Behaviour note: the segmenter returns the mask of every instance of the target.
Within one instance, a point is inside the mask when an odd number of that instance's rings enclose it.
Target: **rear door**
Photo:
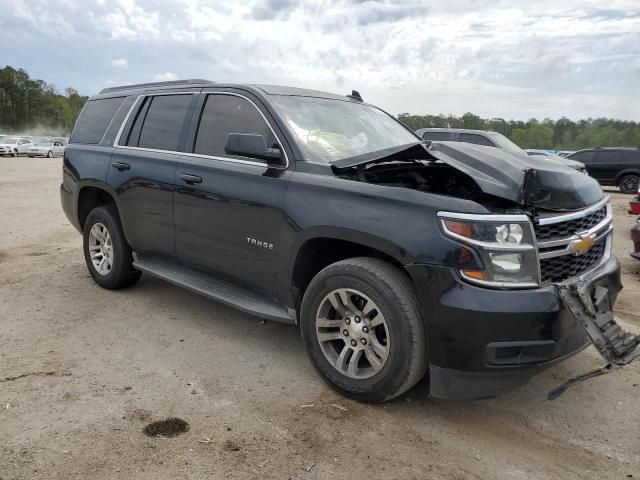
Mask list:
[[[172,92],[140,96],[132,109],[124,129],[116,140],[108,175],[108,182],[118,193],[120,212],[128,240],[133,250],[139,253],[151,253],[171,256],[175,255],[173,201],[175,172],[197,96],[197,92]]]
[[[181,261],[196,268],[231,279],[242,285],[272,297],[277,295],[277,259],[280,237],[288,222],[283,212],[283,203],[286,191],[286,165],[269,163],[251,158],[227,154],[224,147],[228,133],[259,134],[266,136],[269,147],[277,146],[282,151],[287,164],[286,153],[278,136],[283,134],[268,122],[269,114],[255,97],[246,92],[209,90],[202,93],[190,131],[188,145],[191,153],[182,157],[176,172],[176,191],[174,207],[176,252]]]

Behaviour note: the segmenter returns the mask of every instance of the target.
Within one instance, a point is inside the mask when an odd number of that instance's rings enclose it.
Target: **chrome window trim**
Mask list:
[[[577,211],[565,214],[557,215],[538,219],[537,223],[540,225],[548,225],[577,219],[588,215],[600,209],[604,205],[609,202],[609,196],[605,195],[601,200],[587,208]]]
[[[129,110],[121,125],[113,145],[114,148],[161,153],[198,158],[222,161],[233,163],[257,166],[274,169],[286,169],[290,166],[288,155],[279,136],[277,134],[268,120],[255,103],[249,98],[240,94],[232,92],[199,92],[180,92],[152,93],[139,95]],[[153,96],[180,95],[184,94],[197,95],[195,94],[212,95],[226,95],[239,97],[245,99],[253,106],[263,119],[280,145],[285,161],[285,165],[275,165],[260,161],[239,159],[230,157],[215,156],[190,152],[184,152],[169,150],[164,150],[141,147],[133,147],[119,144],[122,133],[131,115],[140,102],[142,98]],[[203,102],[203,110],[205,104]]]
[[[102,137],[98,143],[97,145],[101,145],[104,140],[106,136],[106,134],[110,129],[115,119],[122,108],[127,99],[127,95],[122,97],[110,97],[113,98],[122,98],[123,100],[120,106],[119,106],[104,132]]]

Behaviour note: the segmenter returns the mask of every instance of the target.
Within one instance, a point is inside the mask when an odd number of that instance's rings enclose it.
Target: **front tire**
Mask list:
[[[367,402],[380,402],[392,399],[413,387],[424,375],[427,369],[427,352],[425,327],[411,283],[404,273],[390,264],[378,259],[361,257],[344,260],[330,265],[317,274],[305,292],[301,308],[301,335],[312,363],[323,379],[340,393],[355,400]]]
[[[633,174],[628,174],[621,177],[618,184],[619,188],[622,193],[632,194],[638,192],[640,184],[640,176]]]
[[[53,156],[51,151],[48,151],[46,157],[48,158],[52,158],[52,156]]]
[[[117,210],[113,205],[96,207],[89,214],[83,228],[83,245],[85,260],[89,271],[93,278],[101,287],[109,289],[118,289],[127,287],[137,282],[142,273],[133,267],[133,261],[132,252],[125,238]]]
[[[12,153],[13,158],[14,157],[18,157],[18,150],[16,149],[14,149]]]

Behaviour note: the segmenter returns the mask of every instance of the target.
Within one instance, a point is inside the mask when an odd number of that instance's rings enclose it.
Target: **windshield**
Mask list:
[[[392,117],[379,109],[368,105],[346,101],[310,97],[292,96],[273,96],[272,103],[284,120],[296,138],[298,144],[303,151],[305,158],[314,161],[331,162],[388,148],[419,142],[422,141]]]
[[[506,137],[501,134],[497,133],[491,133],[491,138],[501,149],[506,150],[513,153],[522,154],[526,154],[526,152],[521,148]]]
[[[17,143],[18,140],[17,137],[7,137],[0,140],[0,142],[4,143],[11,144]]]
[[[35,146],[40,147],[44,147],[53,145],[51,141],[41,141],[36,143],[35,142]]]

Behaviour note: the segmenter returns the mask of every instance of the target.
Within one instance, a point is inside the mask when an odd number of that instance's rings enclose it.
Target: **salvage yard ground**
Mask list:
[[[363,478],[432,479],[611,479],[640,478],[640,367],[636,365],[575,387],[554,402],[545,401],[547,391],[572,376],[602,364],[593,347],[533,379],[526,387],[498,399],[472,403],[447,402],[427,399],[425,381],[399,399],[384,405],[357,404],[336,394],[318,378],[305,355],[297,329],[250,316],[145,275],[132,289],[115,292],[100,289],[91,279],[84,264],[80,235],[69,225],[60,208],[58,189],[61,177],[61,159],[1,158],[0,193],[0,479],[107,478],[190,478],[359,479]],[[626,214],[629,196],[610,191],[614,203],[615,251],[622,264],[624,288],[615,312],[633,331],[640,329],[640,263],[629,258],[632,217]],[[168,425],[177,436],[169,438],[145,436],[144,431],[152,422],[178,418]],[[164,425],[151,425],[146,432],[155,432]]]

